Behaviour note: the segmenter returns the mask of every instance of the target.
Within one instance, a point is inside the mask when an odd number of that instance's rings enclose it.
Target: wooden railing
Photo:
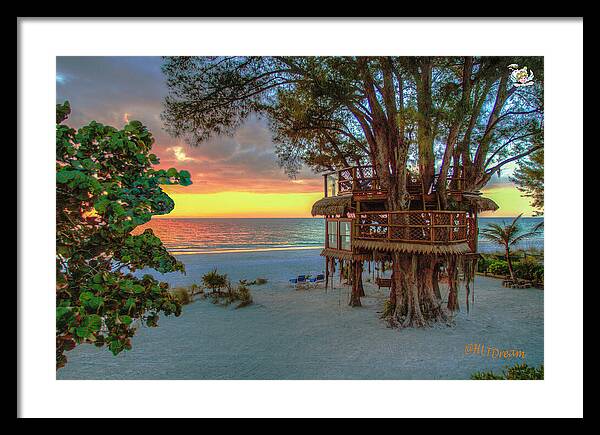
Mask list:
[[[357,213],[355,223],[354,238],[358,239],[375,240],[394,242],[433,244],[451,244],[469,242],[471,245],[475,232],[475,220],[462,211],[394,211],[388,212],[378,211],[376,212],[365,212]]]
[[[381,187],[380,180],[375,171],[372,165],[359,167],[355,166],[342,169],[324,175],[324,184],[325,196],[331,196],[361,193],[370,193],[385,194],[385,190]],[[407,191],[412,195],[420,195],[429,193],[429,186],[423,186],[419,175],[409,174],[407,178]],[[446,183],[448,192],[461,192],[464,184],[464,178],[452,175],[448,175]],[[434,179],[432,192],[435,191],[435,186],[439,178],[440,174],[436,174]]]
[[[383,192],[380,185],[379,180],[372,165],[358,167],[349,167],[330,173],[324,175],[325,179],[325,196],[331,196],[349,194],[357,192]]]

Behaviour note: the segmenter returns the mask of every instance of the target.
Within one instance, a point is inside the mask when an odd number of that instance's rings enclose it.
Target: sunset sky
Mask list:
[[[158,57],[57,57],[56,73],[56,102],[71,101],[72,114],[66,123],[76,128],[93,120],[120,128],[129,120],[139,120],[148,127],[156,140],[153,151],[161,160],[160,166],[189,170],[194,184],[186,187],[173,186],[164,188],[175,201],[175,208],[168,217],[310,217],[311,204],[323,196],[323,177],[305,168],[294,181],[289,179],[278,165],[269,131],[264,121],[255,117],[250,119],[231,137],[217,137],[195,148],[189,146],[181,140],[170,137],[162,128],[160,117],[163,99],[167,92],[160,68],[162,60]],[[504,171],[501,178],[495,177],[484,191],[485,195],[495,200],[501,209],[489,216],[514,216],[522,212],[530,216],[532,211],[527,198],[523,198],[508,179],[509,171]]]

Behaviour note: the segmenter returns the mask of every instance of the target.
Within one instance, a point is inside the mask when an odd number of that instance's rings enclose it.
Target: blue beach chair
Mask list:
[[[317,284],[324,283],[325,281],[325,275],[323,274],[317,274],[316,277],[313,277],[309,278],[309,283],[315,287],[315,288],[319,285]]]
[[[305,275],[298,275],[297,278],[290,279],[289,282],[297,288],[304,287],[308,284],[308,277]]]

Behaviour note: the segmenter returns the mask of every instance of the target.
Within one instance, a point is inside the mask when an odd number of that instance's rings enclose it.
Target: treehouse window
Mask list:
[[[351,223],[348,221],[340,221],[340,226],[339,230],[340,236],[340,249],[345,250],[351,250]]]
[[[338,222],[336,221],[328,221],[328,247],[334,249],[338,249]]]

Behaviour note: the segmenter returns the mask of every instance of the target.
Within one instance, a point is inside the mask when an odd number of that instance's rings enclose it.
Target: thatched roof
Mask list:
[[[478,212],[485,211],[495,211],[500,208],[492,199],[473,194],[467,194],[463,194],[463,198],[472,205],[476,205]]]
[[[356,260],[360,261],[361,260],[365,261],[371,259],[371,255],[363,253],[354,253],[350,251],[343,251],[326,248],[322,250],[320,255],[323,256],[335,258],[345,260]]]
[[[357,239],[353,241],[353,246],[366,249],[390,252],[405,252],[412,253],[435,254],[462,254],[472,251],[467,243],[462,243],[442,245],[418,243],[392,242],[377,240],[367,240]]]
[[[320,215],[343,215],[349,208],[351,204],[351,196],[333,196],[331,197],[325,197],[319,200],[313,204],[311,212],[313,216]]]

